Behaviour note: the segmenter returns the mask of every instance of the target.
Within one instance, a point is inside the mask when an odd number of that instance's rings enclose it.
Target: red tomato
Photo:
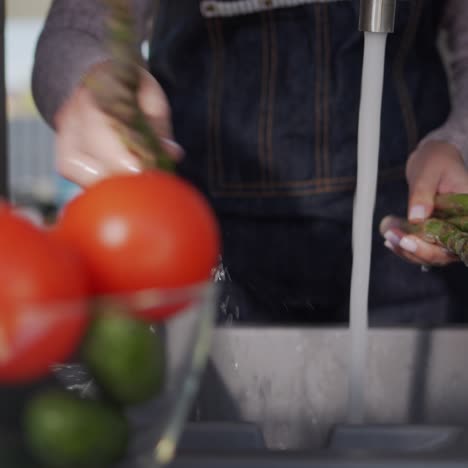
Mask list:
[[[88,318],[86,302],[87,288],[83,268],[63,246],[58,246],[48,234],[12,212],[9,208],[0,207],[0,382],[12,383],[29,381],[47,374],[51,364],[63,362],[74,352],[85,330]]]
[[[160,171],[148,171],[138,175],[120,175],[108,178],[92,186],[71,201],[65,208],[58,221],[57,228],[59,234],[77,249],[86,265],[94,294],[128,293],[156,288],[177,288],[191,285],[208,280],[219,255],[220,245],[218,225],[209,204],[197,190],[177,176]],[[162,318],[174,312],[174,308],[160,308],[150,312],[146,311],[144,315],[151,318]]]

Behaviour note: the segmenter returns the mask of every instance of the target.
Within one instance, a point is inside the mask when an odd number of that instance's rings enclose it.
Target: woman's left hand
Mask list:
[[[435,195],[439,193],[468,193],[468,171],[460,153],[453,145],[444,142],[430,141],[418,148],[409,158],[406,167],[406,176],[409,187],[408,221],[412,223],[419,223],[430,217],[433,211]],[[383,219],[380,226],[380,230],[385,239],[385,245],[396,254],[411,262],[428,266],[443,266],[458,260],[455,256],[438,246],[426,242],[416,235],[408,234],[404,232],[401,221],[394,217],[390,216]]]

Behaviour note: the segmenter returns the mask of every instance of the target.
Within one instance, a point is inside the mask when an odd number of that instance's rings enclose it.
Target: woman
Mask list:
[[[223,261],[232,282],[224,305],[227,312],[242,320],[290,322],[342,321],[347,319],[351,258],[351,228],[363,39],[358,29],[359,1],[275,0],[225,1],[161,0],[155,13],[151,0],[133,0],[139,38],[144,39],[153,16],[148,71],[142,71],[140,103],[168,151],[179,161],[179,172],[206,193],[214,205],[222,226],[224,244]],[[375,222],[390,213],[403,215],[408,205],[408,218],[415,223],[429,217],[436,192],[468,192],[468,176],[463,158],[467,156],[464,102],[468,102],[468,82],[464,43],[468,38],[468,5],[464,0],[398,0],[395,33],[388,37],[383,105],[379,183]],[[38,45],[33,80],[34,94],[38,108],[57,133],[57,164],[62,175],[84,186],[116,172],[139,172],[139,163],[122,145],[80,81],[83,76],[107,69],[108,54],[103,47],[105,8],[94,0],[54,0]],[[375,227],[369,304],[371,324],[440,323],[465,320],[463,283],[467,274],[459,263],[422,273],[413,263],[447,266],[455,260],[443,250],[401,232],[393,219],[386,219],[380,228],[386,240],[382,241]],[[451,106],[445,70],[436,45],[442,27],[447,31],[452,49],[455,95]],[[410,261],[403,263],[392,252]]]

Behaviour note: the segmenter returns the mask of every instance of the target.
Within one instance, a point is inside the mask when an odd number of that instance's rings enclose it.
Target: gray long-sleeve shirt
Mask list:
[[[104,22],[105,15],[102,3],[96,0],[54,0],[48,15],[44,28],[37,45],[32,83],[33,95],[38,109],[47,122],[53,125],[54,115],[86,73],[92,66],[109,59],[104,44],[105,27]],[[443,27],[447,33],[450,56],[450,65],[453,87],[452,111],[446,123],[426,136],[423,141],[432,140],[447,141],[457,147],[468,163],[468,0],[447,0]],[[141,41],[145,37],[147,21],[151,18],[154,0],[131,0],[137,22],[137,30]]]
[[[53,126],[54,115],[84,76],[93,66],[110,59],[104,44],[106,31],[105,22],[105,8],[102,1],[94,0],[54,0],[48,14],[44,27],[37,44],[32,80],[32,92],[39,111],[46,121]],[[136,26],[141,42],[145,38],[147,20],[151,17],[153,6],[153,0],[131,0],[137,22]]]

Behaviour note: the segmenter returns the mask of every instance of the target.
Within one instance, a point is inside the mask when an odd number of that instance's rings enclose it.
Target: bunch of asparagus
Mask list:
[[[104,67],[89,75],[84,82],[92,94],[99,108],[109,117],[114,128],[128,150],[139,158],[145,168],[157,168],[171,171],[175,165],[163,149],[141,109],[138,100],[138,94],[142,73],[144,67],[135,30],[135,23],[131,8],[131,2],[127,0],[102,0],[108,10],[107,21],[107,46],[111,56],[111,61]]]
[[[408,231],[420,235],[427,241],[438,244],[457,256],[468,266],[468,194],[446,194],[436,196],[434,213],[431,218],[420,224],[408,226]]]

